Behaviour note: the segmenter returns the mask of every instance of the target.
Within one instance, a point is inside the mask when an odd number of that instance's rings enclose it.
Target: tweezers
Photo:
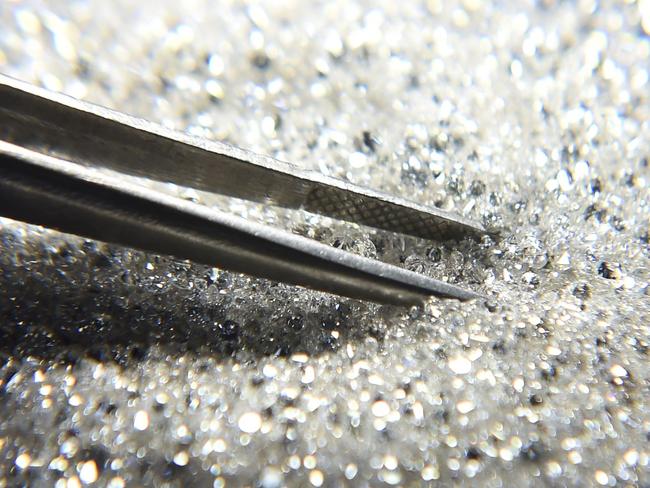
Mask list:
[[[132,116],[49,91],[0,74],[0,215],[92,239],[171,256],[254,276],[289,283],[362,300],[401,305],[417,304],[431,296],[465,300],[480,297],[477,293],[398,267],[350,253],[277,228],[251,221],[150,188],[125,174],[236,198],[310,212],[381,229],[429,239],[448,240],[483,234],[483,226],[464,218],[355,185],[220,142],[190,136]]]

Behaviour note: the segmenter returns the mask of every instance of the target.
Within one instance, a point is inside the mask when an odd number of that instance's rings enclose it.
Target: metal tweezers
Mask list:
[[[302,210],[373,227],[429,239],[455,239],[485,233],[481,225],[461,217],[358,186],[225,144],[187,135],[138,118],[49,91],[0,74],[0,216],[102,241],[172,256],[251,275],[374,302],[393,304],[417,304],[430,296],[449,297],[463,300],[481,297],[476,293],[389,264],[359,256],[276,228],[254,222],[135,183],[119,174],[141,177],[246,200]]]

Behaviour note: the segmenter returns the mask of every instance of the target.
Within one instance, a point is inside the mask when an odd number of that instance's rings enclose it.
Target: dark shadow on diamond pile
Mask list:
[[[289,355],[300,352],[316,355],[337,349],[341,344],[364,340],[371,335],[380,341],[384,334],[377,329],[377,317],[388,317],[406,312],[403,308],[382,306],[347,299],[263,280],[255,280],[197,265],[52,233],[26,235],[8,226],[0,229],[1,266],[0,285],[0,357],[31,357],[67,362],[86,356],[123,363],[143,358],[153,344],[171,354],[183,354],[193,351],[219,358],[253,359],[260,356]]]

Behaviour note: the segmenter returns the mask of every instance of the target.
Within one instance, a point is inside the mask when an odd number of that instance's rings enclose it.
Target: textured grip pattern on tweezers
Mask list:
[[[402,233],[434,240],[457,239],[477,230],[461,222],[423,211],[376,198],[344,191],[340,189],[331,187],[319,187],[311,190],[307,197],[304,209],[308,211],[389,231]]]

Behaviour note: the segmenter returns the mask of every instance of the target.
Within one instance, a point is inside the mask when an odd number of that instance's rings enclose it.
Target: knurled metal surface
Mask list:
[[[352,194],[336,188],[321,188],[314,188],[308,195],[305,210],[339,219],[353,222],[393,232],[398,232],[428,239],[441,240],[459,238],[467,234],[469,229],[466,225],[443,217],[375,198]]]

